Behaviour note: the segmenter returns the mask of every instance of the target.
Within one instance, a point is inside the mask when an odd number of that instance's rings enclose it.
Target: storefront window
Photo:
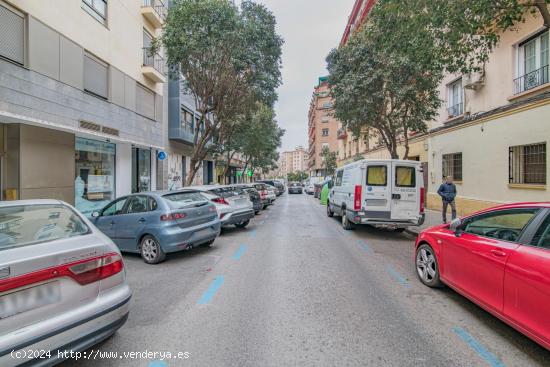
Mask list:
[[[94,211],[102,209],[108,203],[115,198],[115,154],[116,148],[115,144],[81,138],[77,137],[75,145],[75,162],[76,166],[75,173],[75,207],[86,216],[90,216]]]
[[[132,193],[150,191],[151,189],[151,151],[146,149],[132,148]]]

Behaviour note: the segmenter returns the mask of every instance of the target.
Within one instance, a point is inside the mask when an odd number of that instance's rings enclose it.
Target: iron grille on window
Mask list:
[[[442,168],[443,178],[450,176],[457,181],[462,181],[462,153],[452,153],[450,154],[444,154],[442,157]]]
[[[1,5],[0,6],[0,56],[7,58],[20,64],[24,64],[25,46],[25,30],[24,32],[25,24],[24,17],[21,15]]]
[[[528,73],[514,80],[514,95],[534,88],[549,82],[549,66],[547,65]]]
[[[510,147],[509,150],[509,183],[514,184],[529,184],[546,185],[546,143],[538,143],[536,144],[525,145]]]

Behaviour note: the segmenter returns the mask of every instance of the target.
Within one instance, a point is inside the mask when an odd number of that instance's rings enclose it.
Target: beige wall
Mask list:
[[[144,77],[141,72],[143,39],[143,27],[154,35],[160,34],[140,13],[142,0],[118,0],[108,1],[108,22],[107,27],[100,23],[81,8],[82,0],[9,0],[11,4],[34,17],[81,46],[101,59],[153,90],[159,95],[163,94],[162,83],[155,83]]]

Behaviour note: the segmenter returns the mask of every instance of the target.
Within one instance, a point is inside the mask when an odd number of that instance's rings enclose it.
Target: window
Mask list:
[[[322,118],[322,123],[328,123],[329,121],[329,115],[324,115]]]
[[[0,37],[0,56],[16,62],[23,65],[25,60],[25,20],[24,15],[0,4],[0,22],[1,26]]]
[[[322,130],[322,136],[329,136],[329,129],[327,128],[323,129]]]
[[[322,106],[322,108],[327,109],[332,108],[332,102],[324,102]]]
[[[107,0],[82,0],[82,8],[88,12],[91,16],[102,24],[106,25],[107,21]]]
[[[137,83],[136,94],[136,112],[141,115],[150,119],[155,119],[155,93],[143,86]]]
[[[84,56],[84,90],[104,99],[108,99],[108,65],[87,52]]]
[[[531,245],[548,249],[550,249],[550,215],[548,215],[545,220],[539,228],[536,233],[531,242]]]
[[[509,147],[509,183],[514,184],[529,184],[546,185],[546,143],[539,143],[535,144]]]
[[[517,73],[518,77],[514,82],[514,94],[520,93],[547,83],[549,82],[549,73],[548,69],[549,61],[549,33],[547,31],[527,40],[519,45],[517,49]]]
[[[127,197],[120,199],[110,204],[102,210],[101,215],[102,216],[110,216],[123,214],[123,210],[128,199]]]
[[[387,186],[387,166],[367,166],[367,186]]]
[[[396,166],[396,172],[395,183],[397,187],[416,187],[416,171],[414,167]]]
[[[147,212],[148,210],[147,206],[148,202],[147,197],[145,196],[134,196],[129,198],[126,212],[127,214],[140,213]]]
[[[337,172],[335,182],[335,186],[340,186],[342,185],[343,171],[344,170],[341,170]]]
[[[498,211],[480,215],[466,220],[464,229],[467,233],[514,242],[518,240],[523,230],[538,211],[538,209],[519,209],[513,210]]]
[[[452,83],[447,86],[448,92],[448,113],[449,117],[454,117],[459,116],[463,114],[463,94],[462,79],[458,79],[458,80]]]
[[[148,198],[149,202],[149,209],[150,211],[154,211],[158,209],[158,204],[156,200],[154,198],[150,197]]]
[[[463,181],[462,170],[462,153],[453,153],[451,154],[444,154],[442,157],[442,174],[443,178],[450,176],[457,181]]]
[[[75,212],[66,206],[56,204],[54,205],[33,205],[5,206],[0,209],[0,251],[9,248],[36,244],[42,242],[55,240],[72,237],[89,233],[89,228]]]
[[[132,148],[132,193],[148,191],[152,190],[151,189],[151,151],[148,149]]]

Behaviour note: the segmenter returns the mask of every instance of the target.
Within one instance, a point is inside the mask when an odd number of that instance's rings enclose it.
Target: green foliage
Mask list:
[[[307,172],[303,171],[295,171],[297,172],[292,172],[287,174],[287,178],[288,182],[301,182],[305,180],[309,177],[309,174]]]
[[[322,162],[322,166],[325,171],[325,176],[332,176],[334,173],[336,169],[337,165],[337,153],[335,152],[331,152],[329,148],[327,147],[323,147],[321,154]]]

